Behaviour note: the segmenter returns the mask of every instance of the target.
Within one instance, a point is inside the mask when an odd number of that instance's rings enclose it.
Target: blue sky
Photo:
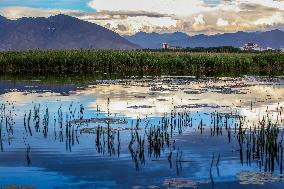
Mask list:
[[[0,0],[0,14],[10,19],[15,19],[23,17],[46,17],[61,13],[76,17],[83,20],[96,23],[123,35],[133,34],[139,31],[165,33],[180,31],[191,35],[203,33],[204,34],[211,34],[244,31],[271,30],[277,28],[284,29],[284,0]]]
[[[68,9],[79,10],[85,12],[95,11],[94,10],[88,6],[88,2],[90,2],[90,0],[23,0],[0,0],[0,5],[1,7],[14,6],[25,6],[35,8],[49,8],[53,9],[55,8],[64,9]],[[221,0],[202,0],[206,3],[210,5],[215,5],[219,4]]]
[[[90,1],[88,0],[0,0],[0,6],[2,7],[15,6],[19,6],[36,8],[40,8],[59,9],[66,9],[79,10],[85,12],[95,11],[86,4]]]

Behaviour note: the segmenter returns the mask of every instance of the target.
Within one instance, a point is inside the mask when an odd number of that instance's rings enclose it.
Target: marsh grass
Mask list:
[[[283,75],[284,53],[273,53],[269,52],[263,53],[199,53],[177,52],[157,52],[123,51],[102,51],[80,50],[67,50],[63,51],[36,51],[14,52],[0,52],[0,72],[4,74],[27,74],[25,73],[46,75],[53,74],[65,76],[67,74],[86,75],[90,74],[105,73],[110,75],[114,74],[129,75],[148,75],[171,74],[181,75],[210,76],[238,76],[247,74],[256,75]]]

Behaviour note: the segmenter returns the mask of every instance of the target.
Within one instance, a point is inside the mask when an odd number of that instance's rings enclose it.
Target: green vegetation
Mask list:
[[[247,53],[247,51],[244,51],[239,48],[237,48],[230,46],[222,46],[218,47],[196,47],[190,48],[192,47],[183,48],[179,48],[179,47],[172,49],[143,49],[144,52],[150,52],[148,51],[157,52],[167,52],[165,51],[172,52],[202,52],[209,53],[207,52],[214,53]],[[253,52],[252,50],[251,52]],[[257,52],[256,50],[255,52]]]
[[[162,74],[185,75],[208,76],[229,76],[252,75],[284,75],[284,54],[267,52],[268,53],[202,53],[180,52],[154,52],[132,51],[103,51],[81,50],[68,50],[64,51],[37,51],[15,52],[0,52],[0,73],[4,74],[36,74],[45,75],[54,74],[59,75],[74,74],[83,75],[94,74],[98,72],[110,74],[119,74],[124,76],[135,75],[157,75]]]
[[[263,53],[263,52],[268,53],[266,52],[275,53],[281,53],[281,51],[280,49],[268,50],[261,51],[261,52],[256,50],[241,50],[240,48],[236,48],[232,46],[219,46],[217,47],[196,47],[178,48],[180,47],[169,49],[144,49],[141,51],[148,52],[193,52],[191,53],[196,52],[202,53],[200,52],[207,53],[246,53],[244,54],[251,53]]]

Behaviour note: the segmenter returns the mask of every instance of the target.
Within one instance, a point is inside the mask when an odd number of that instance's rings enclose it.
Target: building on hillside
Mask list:
[[[248,51],[262,51],[262,47],[259,45],[255,43],[251,42],[248,42],[250,43],[246,43],[242,48],[241,46],[241,50]]]
[[[264,50],[269,51],[274,51],[276,49],[270,48],[272,47],[268,47]]]
[[[182,47],[178,46],[170,46],[169,43],[163,43],[162,45],[162,49],[175,50],[182,49]]]
[[[171,46],[170,49],[175,50],[182,49],[182,47],[178,46]]]
[[[163,43],[162,46],[163,49],[169,49],[170,45],[169,47],[169,43]]]

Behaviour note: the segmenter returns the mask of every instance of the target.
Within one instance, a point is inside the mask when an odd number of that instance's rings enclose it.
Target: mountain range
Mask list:
[[[151,33],[139,32],[131,36],[121,36],[114,32],[96,24],[81,20],[67,15],[60,14],[46,18],[42,17],[32,18],[22,18],[15,20],[10,20],[0,15],[0,51],[11,50],[49,49],[127,49],[125,50],[134,49],[147,48],[152,49],[161,48],[163,43],[168,43],[172,46],[187,47],[210,47],[227,46],[240,47],[249,42],[254,42],[265,48],[270,47],[275,49],[284,48],[284,31],[276,29],[276,30],[261,32],[241,32],[210,35],[199,34],[201,35],[190,36],[181,32],[158,34],[160,33]]]
[[[35,18],[21,18],[17,20],[10,20],[0,15],[0,50],[19,50],[42,49],[136,49],[141,47],[130,42],[116,33],[96,24],[84,21],[73,17],[61,14],[59,15],[53,16],[46,18],[41,17]]]
[[[162,34],[155,33],[151,33],[139,32],[134,35],[130,36],[123,36],[128,40],[133,43],[137,44],[144,48],[148,48],[153,49],[162,47],[162,43],[169,43],[170,46],[177,46],[185,48],[186,47],[210,47],[227,46],[240,47],[249,42],[253,42],[258,44],[264,48],[270,47],[275,49],[284,48],[284,31],[276,29],[276,30],[261,32],[257,31],[257,32],[242,32],[220,34],[214,35],[206,35],[202,34],[193,36],[190,36],[184,33],[179,32]]]

